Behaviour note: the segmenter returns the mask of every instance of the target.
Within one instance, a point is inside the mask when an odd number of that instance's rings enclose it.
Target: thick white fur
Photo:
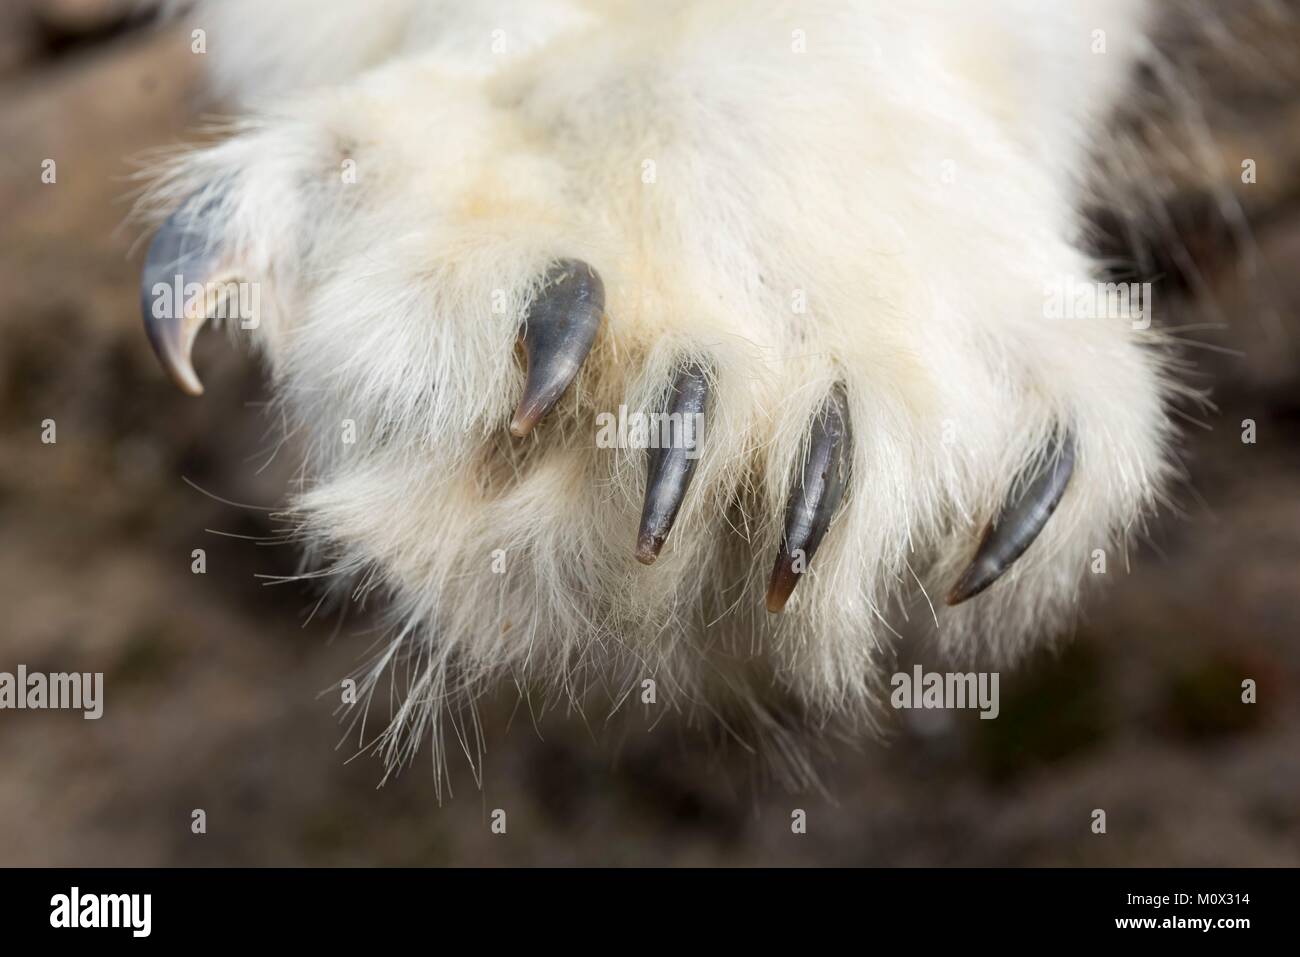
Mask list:
[[[186,154],[163,171],[147,207],[162,213],[201,185],[224,197],[218,246],[238,273],[262,284],[261,349],[306,460],[293,512],[315,561],[342,590],[383,593],[393,638],[365,678],[399,664],[398,715],[381,742],[399,760],[477,693],[505,677],[579,698],[594,678],[616,699],[655,677],[661,706],[703,707],[775,727],[766,706],[774,688],[817,723],[836,716],[869,721],[892,634],[909,618],[962,656],[1011,657],[1067,625],[1095,548],[1121,568],[1123,544],[1167,478],[1166,383],[1156,342],[1125,320],[1044,318],[1047,284],[1090,281],[1097,267],[1078,248],[1076,212],[1090,141],[1143,40],[1140,3],[876,1],[646,3],[605,0],[338,3],[223,0],[188,15],[206,28],[215,87],[255,109],[223,143]],[[703,357],[715,373],[700,469],[659,563],[643,568],[632,555],[644,484],[644,452],[595,448],[597,412],[658,410],[676,366]],[[577,384],[528,440],[510,440],[505,429],[524,378],[514,345],[520,319],[551,259],[584,258],[606,279],[608,316]],[[836,379],[847,382],[854,432],[851,488],[836,522],[784,615],[768,616],[762,597],[811,414]],[[992,590],[954,610],[940,604],[987,521],[1058,421],[1074,426],[1079,464],[1065,499],[1037,543]]]

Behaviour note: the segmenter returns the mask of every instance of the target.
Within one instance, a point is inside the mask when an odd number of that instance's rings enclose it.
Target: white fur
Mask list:
[[[582,1],[338,4],[226,0],[189,15],[212,26],[208,52],[217,89],[260,107],[221,144],[186,154],[163,171],[148,208],[163,212],[202,184],[224,196],[223,232],[212,237],[235,272],[263,284],[261,328],[254,334],[306,459],[293,511],[312,555],[341,589],[383,594],[394,638],[366,680],[397,664],[409,687],[384,744],[396,760],[481,691],[508,677],[576,698],[596,679],[617,699],[653,676],[663,705],[741,713],[761,727],[772,688],[794,698],[808,721],[869,720],[893,631],[926,624],[953,653],[1010,657],[1058,632],[1071,618],[1093,549],[1108,549],[1112,563],[1167,479],[1165,383],[1157,340],[1123,320],[1044,318],[1045,284],[1089,281],[1097,268],[1078,248],[1076,211],[1090,137],[1142,45],[1141,5],[1130,2],[635,2]],[[597,412],[658,409],[675,367],[703,357],[715,373],[701,466],[659,563],[643,568],[632,555],[644,484],[643,452],[595,448]],[[580,379],[531,438],[511,441],[505,427],[524,380],[514,337],[549,260],[584,258],[605,278],[608,315]],[[847,382],[854,432],[851,488],[836,522],[784,615],[768,616],[761,600],[810,416],[836,379]],[[972,554],[981,529],[1058,421],[1074,424],[1079,463],[1068,493],[1040,539],[996,586],[955,610],[939,601]],[[357,443],[343,444],[344,420],[356,422]]]

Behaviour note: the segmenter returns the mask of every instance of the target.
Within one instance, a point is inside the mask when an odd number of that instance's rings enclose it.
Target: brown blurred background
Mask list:
[[[206,112],[186,31],[156,25],[116,0],[8,1],[0,8],[0,382],[0,670],[105,671],[105,713],[97,722],[66,712],[0,712],[0,864],[1016,864],[1300,864],[1300,393],[1300,17],[1292,4],[1258,2],[1178,7],[1159,34],[1166,61],[1116,122],[1126,144],[1107,151],[1113,209],[1097,212],[1099,244],[1163,277],[1156,302],[1185,341],[1191,381],[1213,389],[1214,409],[1187,409],[1183,514],[1162,514],[1127,570],[1116,567],[1073,641],[1002,676],[1002,717],[982,722],[971,712],[897,723],[888,742],[835,747],[820,764],[825,793],[793,793],[755,779],[740,749],[718,752],[667,722],[650,732],[554,715],[535,725],[512,692],[486,706],[482,788],[453,755],[453,795],[437,805],[428,756],[379,788],[383,766],[342,739],[329,689],[361,660],[372,639],[363,617],[307,619],[315,597],[298,584],[267,585],[265,577],[294,571],[296,553],[256,542],[274,530],[265,510],[284,500],[283,462],[265,463],[272,443],[259,370],[214,335],[200,338],[196,359],[208,391],[200,401],[179,396],[155,365],[138,320],[139,231],[125,225],[135,159],[148,149],[184,141]],[[508,811],[509,833],[494,836],[487,825],[493,808]],[[1259,704],[1240,703],[1242,679],[1258,681]],[[208,574],[191,574],[191,549],[206,548]],[[808,811],[808,834],[791,834],[791,809]],[[1258,183],[1240,183],[1242,158],[1257,160]],[[1107,834],[1090,833],[1091,809],[1107,810]],[[193,808],[207,811],[207,834],[190,833]],[[42,420],[57,421],[57,444],[41,443]],[[1240,441],[1245,418],[1257,422],[1257,444]],[[57,182],[42,184],[42,160],[56,161]]]

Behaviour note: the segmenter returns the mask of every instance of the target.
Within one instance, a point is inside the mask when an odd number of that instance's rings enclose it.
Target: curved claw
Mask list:
[[[980,593],[991,585],[1026,551],[1043,529],[1059,503],[1073,472],[1075,461],[1074,438],[1068,430],[1057,433],[1047,457],[1027,481],[1018,481],[1015,486],[1024,490],[1009,497],[998,516],[986,527],[974,558],[947,596],[947,605],[957,605]]]
[[[769,583],[766,599],[767,610],[774,614],[782,611],[819,546],[842,498],[849,479],[852,436],[844,385],[837,384],[824,401],[811,426],[809,449],[799,480],[792,492],[786,511],[784,536]]]
[[[706,370],[694,362],[678,375],[667,405],[670,443],[666,446],[660,445],[649,450],[646,494],[637,541],[636,558],[647,566],[656,560],[672,527],[696,468],[702,435],[696,424],[701,422],[709,391]]]
[[[589,265],[576,260],[561,260],[548,273],[546,286],[531,305],[521,336],[527,357],[527,377],[523,393],[510,424],[510,432],[517,437],[524,437],[552,407],[576,376],[594,341],[604,307],[604,288],[600,277]]]
[[[218,270],[218,256],[210,246],[209,218],[220,200],[215,197],[195,211],[192,194],[161,226],[149,246],[141,276],[141,308],[146,334],[163,367],[182,390],[191,395],[201,395],[203,387],[192,365],[191,354],[193,343],[208,314],[208,295],[204,293],[187,299],[186,289],[206,285]]]

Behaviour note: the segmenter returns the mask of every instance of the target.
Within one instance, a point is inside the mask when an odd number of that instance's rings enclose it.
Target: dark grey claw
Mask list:
[[[1055,436],[1048,454],[1036,472],[1030,477],[1022,476],[1013,487],[1022,490],[1007,500],[998,516],[986,527],[974,558],[947,596],[948,605],[956,605],[978,594],[990,586],[1026,551],[1040,533],[1055,510],[1070,480],[1075,464],[1074,438],[1069,431],[1060,431]]]
[[[647,489],[637,542],[636,558],[644,564],[652,564],[657,558],[672,527],[694,473],[700,451],[702,432],[697,426],[704,411],[709,390],[706,370],[698,364],[691,364],[678,375],[667,403],[666,411],[672,418],[668,419],[670,432],[660,431],[656,438],[671,438],[669,447],[652,446],[648,451]]]
[[[525,436],[551,408],[576,376],[594,341],[604,307],[603,282],[591,267],[577,260],[562,260],[549,271],[546,284],[530,308],[521,336],[527,357],[527,375],[524,391],[511,421],[510,430],[517,437]]]
[[[141,288],[141,308],[146,334],[163,367],[182,390],[191,395],[201,395],[203,387],[192,365],[191,354],[194,339],[206,319],[207,296],[187,298],[184,291],[189,284],[206,285],[218,269],[218,254],[210,246],[209,220],[220,199],[215,197],[197,209],[193,208],[197,193],[187,198],[161,226],[151,242],[142,271]]]
[[[784,536],[770,580],[766,598],[767,611],[781,613],[820,544],[841,500],[849,479],[851,456],[851,429],[844,386],[838,383],[826,398],[812,423],[808,453],[787,506]]]

